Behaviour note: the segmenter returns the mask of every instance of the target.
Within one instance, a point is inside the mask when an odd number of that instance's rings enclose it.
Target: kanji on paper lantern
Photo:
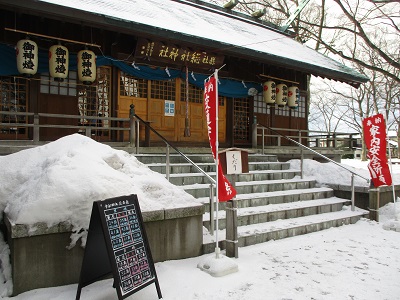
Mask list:
[[[95,54],[93,51],[89,50],[80,50],[77,55],[78,63],[77,67],[78,71],[78,79],[83,82],[82,83],[86,84],[90,84],[94,82],[96,79],[96,63]]]
[[[17,42],[16,48],[16,52],[17,68],[19,73],[29,76],[33,76],[37,73],[38,65],[38,48],[37,44],[33,41],[28,39],[24,39]]]
[[[66,78],[68,77],[69,56],[69,52],[67,48],[65,46],[59,45],[54,45],[50,47],[49,52],[49,70],[50,76],[54,78],[54,80],[58,81],[62,81]]]
[[[287,85],[283,84],[278,84],[276,87],[276,92],[277,94],[276,99],[276,103],[277,103],[279,107],[283,107],[287,104],[288,90]]]
[[[292,86],[288,88],[288,104],[289,108],[290,108],[294,109],[298,107],[298,105],[300,97],[300,93],[299,88],[295,86]]]
[[[275,82],[271,81],[266,81],[268,82],[264,82],[263,87],[263,96],[264,102],[265,102],[269,105],[271,105],[275,103],[276,99],[276,86]]]

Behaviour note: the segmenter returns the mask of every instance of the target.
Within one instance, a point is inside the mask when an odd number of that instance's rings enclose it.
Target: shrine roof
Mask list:
[[[304,72],[304,73],[348,83],[353,86],[357,87],[362,83],[367,82],[368,78],[349,67],[298,42],[267,23],[241,15],[230,12],[226,9],[221,8],[196,0],[38,0],[20,1],[24,4],[17,4],[11,0],[0,0],[14,6],[19,6],[49,13],[50,8],[52,14],[74,18],[82,17],[82,13],[91,17],[90,21],[94,23],[100,23],[111,27],[128,29],[134,32],[145,32],[152,36],[159,36],[172,40],[176,40],[196,45],[202,45],[229,54]]]

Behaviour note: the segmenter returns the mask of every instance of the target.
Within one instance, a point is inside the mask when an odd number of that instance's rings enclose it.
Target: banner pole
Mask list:
[[[219,218],[218,214],[219,208],[219,182],[218,173],[219,157],[218,153],[219,149],[218,127],[219,115],[218,117],[219,111],[219,104],[218,83],[218,69],[216,69],[214,74],[215,82],[216,88],[215,86],[216,94],[215,108],[216,110],[216,123],[215,127],[216,141],[215,161],[216,169],[216,219],[216,244],[215,251],[217,260],[219,257],[220,252],[218,236],[219,226]]]

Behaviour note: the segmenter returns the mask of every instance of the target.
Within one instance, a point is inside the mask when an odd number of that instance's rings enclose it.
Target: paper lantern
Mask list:
[[[16,51],[17,68],[19,73],[29,76],[29,77],[34,75],[37,73],[38,63],[38,48],[35,42],[28,39],[24,39],[17,42]]]
[[[82,83],[86,84],[90,84],[94,82],[96,79],[96,67],[95,54],[93,51],[87,50],[82,50],[78,52],[77,57],[78,63],[77,67],[78,71],[78,79],[83,82]]]
[[[294,86],[288,88],[288,104],[289,108],[290,108],[294,109],[298,107],[298,105],[300,97],[300,92],[298,87]]]
[[[283,107],[287,104],[288,90],[287,86],[284,84],[278,84],[276,87],[276,103],[277,103],[279,107]]]
[[[265,102],[269,105],[271,105],[275,103],[276,99],[276,86],[275,82],[271,81],[268,81],[263,84],[263,98]]]
[[[62,81],[66,78],[68,77],[69,55],[68,49],[65,47],[61,45],[54,45],[50,47],[49,52],[49,70],[50,76],[54,78],[55,81]]]

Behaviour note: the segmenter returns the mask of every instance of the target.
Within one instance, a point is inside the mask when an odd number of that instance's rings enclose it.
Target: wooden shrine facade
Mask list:
[[[50,141],[80,131],[72,126],[98,126],[102,128],[95,132],[96,140],[108,142],[119,141],[128,138],[106,129],[115,126],[127,126],[106,118],[128,118],[131,103],[135,105],[136,113],[169,141],[186,146],[197,146],[208,145],[208,140],[203,102],[202,81],[217,68],[222,67],[219,75],[226,85],[225,94],[219,96],[219,139],[222,146],[251,146],[251,127],[255,117],[260,123],[273,127],[296,129],[308,129],[308,77],[312,72],[288,67],[279,61],[264,61],[244,54],[238,54],[229,47],[216,49],[204,43],[180,40],[162,30],[144,30],[143,26],[120,26],[111,22],[101,22],[89,12],[35,1],[27,1],[22,5],[0,0],[0,15],[0,71],[0,140],[32,140],[33,129],[22,125],[30,122],[31,113],[45,113],[50,115],[41,119],[40,124],[54,124],[60,127],[40,128],[40,141]],[[37,43],[39,50],[39,71],[29,79],[13,70],[15,47],[18,41],[27,37]],[[267,105],[263,99],[263,82],[269,80],[298,86],[300,93],[299,104],[296,109],[274,105]],[[70,56],[68,77],[62,81],[56,81],[50,75],[46,63],[48,48],[59,42],[68,48]],[[78,80],[76,64],[76,53],[87,47],[97,55],[96,79],[90,86]],[[55,118],[52,114],[72,116],[80,116],[75,118]],[[149,140],[154,144],[158,142],[157,137],[152,135]],[[244,91],[237,93],[241,87]]]

